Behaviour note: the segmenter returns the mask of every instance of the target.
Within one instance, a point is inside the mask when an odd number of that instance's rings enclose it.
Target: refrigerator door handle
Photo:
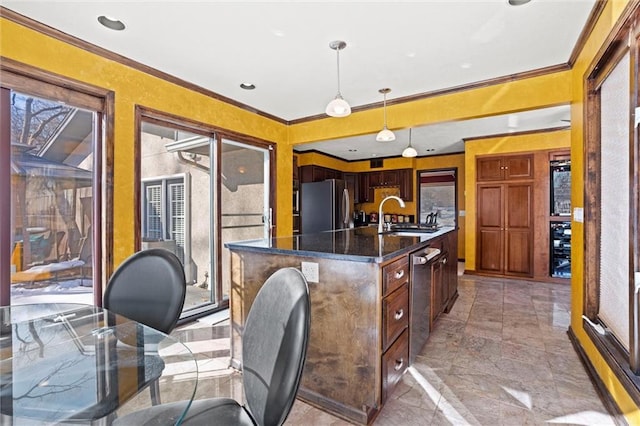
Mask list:
[[[346,187],[343,191],[344,213],[343,223],[345,228],[349,228],[349,213],[350,215],[349,208],[350,204],[349,193],[347,188]]]

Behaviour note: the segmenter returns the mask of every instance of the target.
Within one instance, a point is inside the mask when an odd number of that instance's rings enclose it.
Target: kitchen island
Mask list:
[[[312,306],[309,346],[298,397],[308,403],[337,416],[358,424],[370,424],[375,418],[391,391],[427,338],[431,326],[441,313],[449,311],[457,297],[457,231],[452,227],[444,227],[432,233],[409,234],[395,233],[379,234],[375,226],[267,239],[226,243],[231,253],[231,285],[230,308],[231,332],[231,364],[241,370],[241,339],[244,323],[255,296],[266,279],[275,271],[284,267],[295,267],[302,270],[308,281]]]

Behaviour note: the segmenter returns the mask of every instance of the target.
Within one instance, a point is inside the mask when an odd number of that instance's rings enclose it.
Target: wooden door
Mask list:
[[[533,222],[532,218],[533,212],[533,183],[519,183],[517,184],[505,184],[504,199],[504,226],[505,232],[504,241],[504,274],[509,275],[532,276],[533,264]]]
[[[503,212],[503,184],[480,184],[477,189],[477,243],[476,247],[477,259],[477,269],[483,272],[498,273],[502,273],[503,269],[503,253],[504,251],[503,240],[504,217]]]

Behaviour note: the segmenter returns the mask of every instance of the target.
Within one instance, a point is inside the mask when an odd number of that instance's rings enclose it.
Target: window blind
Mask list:
[[[600,239],[600,294],[599,317],[628,351],[629,347],[629,211],[629,111],[630,99],[629,95],[630,65],[629,53],[627,53],[614,68],[601,87],[601,173],[600,216],[601,220]]]

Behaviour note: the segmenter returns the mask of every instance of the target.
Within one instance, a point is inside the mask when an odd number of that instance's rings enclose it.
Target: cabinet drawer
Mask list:
[[[382,403],[386,401],[388,395],[392,392],[394,387],[400,380],[405,371],[408,366],[409,347],[408,340],[408,330],[406,329],[402,334],[382,357]]]
[[[383,352],[387,349],[404,330],[408,327],[409,307],[408,285],[406,282],[398,289],[388,296],[383,299],[382,304],[383,321],[382,340]]]
[[[386,296],[398,288],[404,283],[408,283],[409,273],[408,256],[406,256],[388,265],[383,268],[383,296]]]

